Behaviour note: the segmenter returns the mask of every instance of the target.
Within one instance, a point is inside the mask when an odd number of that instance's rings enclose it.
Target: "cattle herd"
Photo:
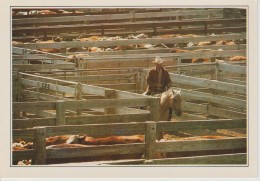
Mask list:
[[[166,44],[162,43],[158,44],[153,44],[123,45],[115,46],[95,47],[97,46],[90,47],[52,48],[43,48],[35,49],[30,52],[32,54],[43,54],[47,53],[67,55],[68,61],[71,59],[84,59],[84,57],[89,57],[91,53],[100,52],[112,52],[116,53],[131,50],[147,50],[166,49],[168,53],[190,53],[197,52],[206,53],[214,50],[209,47],[214,45],[214,47],[223,45],[232,46],[238,46],[242,44],[247,44],[246,39],[241,39],[239,40],[227,40],[205,41],[197,42],[193,41],[182,43],[178,43]],[[201,36],[197,34],[189,34],[169,33],[154,35],[146,33],[133,33],[125,35],[110,36],[108,35],[92,35],[81,33],[83,34],[70,36],[69,34],[49,37],[36,37],[29,40],[12,40],[12,46],[31,44],[59,43],[72,42],[83,42],[110,41],[133,40],[141,40],[155,38],[161,39],[178,38],[195,38]],[[86,135],[65,135],[61,136],[46,137],[46,149],[77,148],[86,147],[96,145],[110,145],[119,144],[140,143],[144,143],[145,139],[144,135],[122,136],[113,136],[100,138],[96,138]],[[30,10],[31,9],[21,10],[13,9],[12,16],[18,18],[29,16],[33,18],[38,16],[55,17],[59,15],[70,16],[85,15],[86,11],[79,9],[72,10],[70,9]],[[199,63],[208,62],[243,61],[247,60],[247,56],[240,56],[233,55],[228,57],[200,58],[191,58],[183,60],[183,63]],[[228,135],[217,135],[195,136],[190,135],[182,136],[176,136],[174,137],[168,134],[164,134],[158,141],[165,142],[175,140],[189,140],[212,139],[220,139],[228,137]],[[29,150],[33,149],[33,142],[25,141],[21,139],[12,140],[12,151],[18,151]],[[31,158],[12,163],[16,165],[31,165],[32,162]],[[84,161],[95,160],[115,160],[120,157],[109,157],[89,158]],[[143,158],[143,154],[136,154],[134,155],[128,155],[128,158]],[[156,158],[164,158],[166,155],[162,153],[158,153]],[[215,37],[216,33],[210,33],[208,36]],[[224,51],[220,48],[214,51]],[[238,134],[237,136],[246,136],[243,134]],[[238,11],[242,14],[245,11]]]

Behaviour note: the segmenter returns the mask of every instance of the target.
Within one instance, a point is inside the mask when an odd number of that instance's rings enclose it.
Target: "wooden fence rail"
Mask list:
[[[204,26],[204,27],[201,31],[205,31],[207,34],[207,30],[209,30],[212,28],[208,28],[208,25],[219,24],[224,24],[233,23],[235,20],[237,24],[241,23],[245,24],[246,20],[245,18],[237,18],[235,19],[210,19],[206,20],[204,19],[198,20],[200,19],[192,20],[182,20],[160,21],[146,21],[136,22],[114,23],[91,24],[89,24],[83,25],[85,24],[73,25],[59,25],[49,26],[27,27],[15,27],[12,29],[12,33],[17,36],[17,35],[25,33],[33,33],[37,32],[39,34],[55,33],[59,33],[62,31],[63,33],[68,32],[76,31],[80,32],[85,31],[98,30],[102,31],[102,34],[106,34],[107,29],[118,29],[123,28],[128,29],[132,28],[133,29],[138,30],[146,28],[153,28],[155,33],[157,33],[157,28],[158,26],[159,28],[158,29],[165,28],[169,28],[173,26],[177,27],[184,26]],[[241,32],[246,30],[246,26],[245,25],[243,26],[237,27],[235,28],[239,28]],[[224,28],[222,27],[222,29],[226,29]]]
[[[76,16],[56,17],[41,17],[39,22],[39,18],[14,19],[12,20],[13,24],[14,25],[18,25],[44,23],[62,23],[66,22],[95,21],[93,22],[100,20],[114,20],[123,19],[130,20],[128,19],[137,20],[143,18],[147,18],[166,17],[183,16],[196,15],[200,15],[221,14],[223,10],[219,9],[215,9],[210,10],[203,10],[175,11],[159,12],[139,13],[135,13],[132,11],[133,13],[125,14],[121,14],[101,15],[81,16]]]

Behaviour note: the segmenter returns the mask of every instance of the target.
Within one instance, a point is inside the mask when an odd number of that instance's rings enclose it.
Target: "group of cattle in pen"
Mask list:
[[[58,9],[49,10],[47,9],[42,9],[36,10],[38,9],[32,10],[30,10],[26,11],[28,10],[17,9],[13,9],[12,11],[12,15],[15,16],[15,15],[18,16],[35,15],[51,15],[64,14],[81,13],[85,13],[82,11],[77,10],[73,10],[71,11],[72,10]]]
[[[237,41],[229,40],[210,41],[198,42],[179,43],[169,44],[148,44],[130,45],[126,45],[103,47],[90,47],[70,48],[66,48],[65,52],[74,52],[76,56],[78,52],[83,52],[85,57],[88,54],[86,53],[93,52],[121,51],[143,49],[149,49],[164,48],[169,49],[169,53],[205,52],[209,52],[213,50],[209,48],[202,48],[206,46],[217,45],[230,45],[245,44],[247,40],[241,39],[243,40],[235,40]],[[89,41],[110,41],[136,39],[145,39],[150,38],[148,35],[141,33],[143,34],[134,35],[132,34],[125,37],[119,36],[110,37],[106,36],[95,36],[81,35],[75,38],[70,37],[66,36],[61,37],[61,36],[56,37],[51,40],[41,39],[34,39],[29,43],[53,43],[57,42],[78,41],[82,42]],[[160,35],[151,38],[173,38],[176,37],[176,38],[187,37],[196,37],[199,35],[189,34],[185,35],[175,34],[167,34],[163,35]],[[227,61],[238,61],[245,60],[248,58],[245,56],[234,56],[230,57],[221,58]],[[63,50],[56,48],[46,48],[37,50],[50,53],[60,53],[65,50]],[[208,62],[213,61],[208,58],[193,58],[188,61],[193,62],[191,63]],[[23,43],[21,42],[13,41],[13,45]],[[188,49],[191,47],[196,47],[196,49]],[[219,49],[216,51],[223,51],[223,49]],[[68,58],[73,58],[73,55]]]
[[[61,136],[54,136],[46,138],[46,149],[71,148],[83,148],[95,145],[111,145],[120,144],[141,143],[145,143],[145,135],[119,136],[111,136],[107,137],[95,138],[85,135],[63,135]],[[111,155],[91,157],[81,158],[78,160],[92,161],[107,160],[130,159],[141,159],[145,155],[141,154],[114,155]],[[229,137],[227,136],[212,135],[202,136],[191,136],[181,137],[169,138],[169,134],[162,135],[162,139],[158,140],[158,141],[162,142],[182,140],[191,140],[214,139],[219,139]],[[17,139],[12,144],[12,150],[15,151],[28,150],[33,149],[33,142],[27,142]],[[157,152],[155,154],[155,159],[166,158],[168,154]],[[15,164],[22,165],[30,165],[32,160],[21,160]]]

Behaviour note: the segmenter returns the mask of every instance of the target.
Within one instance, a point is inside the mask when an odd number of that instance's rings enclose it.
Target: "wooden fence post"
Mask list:
[[[81,100],[82,98],[82,84],[80,83],[78,83],[76,87],[76,92],[77,100]],[[81,115],[82,113],[82,111],[81,110],[77,110],[77,115]]]
[[[65,116],[64,101],[62,100],[57,100],[56,105],[56,123],[57,127],[59,125],[66,125]]]
[[[156,151],[155,149],[156,137],[156,123],[154,122],[147,122],[146,124],[145,141],[145,159],[153,159]]]
[[[105,98],[110,99],[115,99],[115,90],[110,89],[106,89],[105,92]],[[115,114],[116,112],[116,108],[105,108],[105,114]]]
[[[36,127],[34,131],[34,143],[33,141],[34,157],[33,164],[38,165],[45,165],[46,163],[46,128],[44,127]]]
[[[159,108],[160,101],[159,103],[160,99],[161,98],[153,97],[150,99],[150,121],[158,121],[160,116],[159,110],[160,106]]]

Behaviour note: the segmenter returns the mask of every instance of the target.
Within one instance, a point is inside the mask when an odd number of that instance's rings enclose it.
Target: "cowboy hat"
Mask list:
[[[153,62],[152,60],[153,63],[161,64],[165,61],[162,59],[161,59],[158,55]]]

